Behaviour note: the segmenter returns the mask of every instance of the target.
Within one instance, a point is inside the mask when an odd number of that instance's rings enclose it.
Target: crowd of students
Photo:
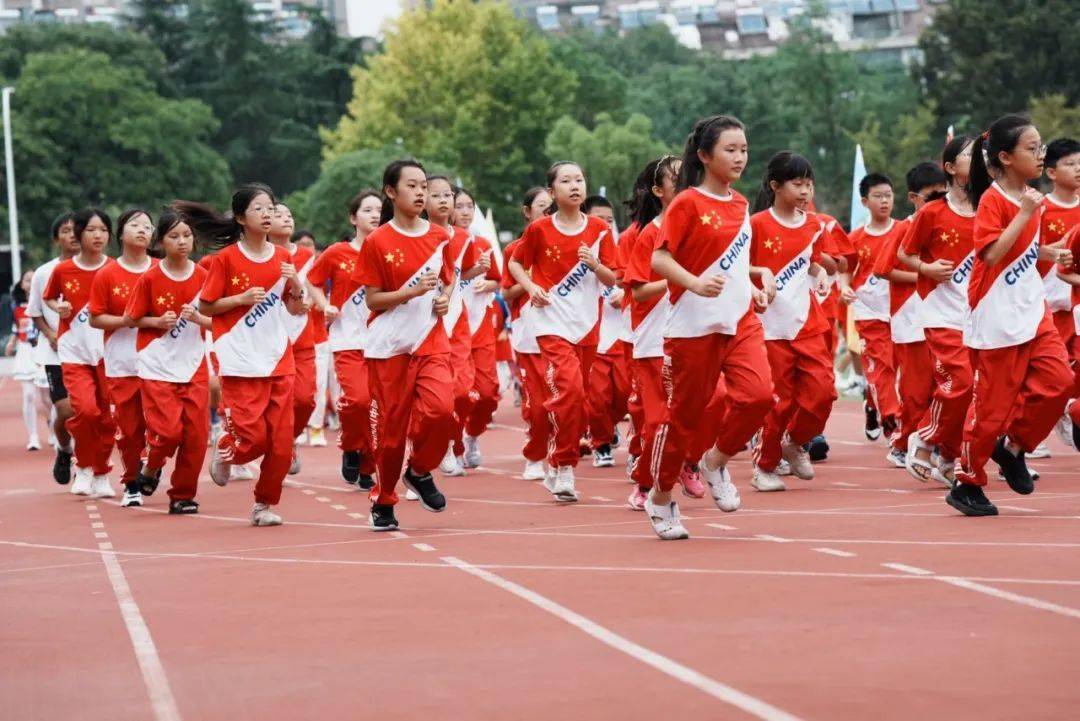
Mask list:
[[[51,231],[60,256],[21,279],[22,301],[13,342],[28,428],[44,410],[52,416],[53,478],[81,496],[110,497],[114,444],[123,486],[122,506],[137,506],[154,493],[168,464],[169,513],[192,514],[210,437],[209,476],[217,484],[254,477],[252,525],[277,525],[284,477],[300,472],[299,441],[321,442],[327,389],[335,386],[342,480],[370,493],[372,529],[395,530],[398,480],[426,511],[441,512],[448,504],[432,473],[459,476],[482,464],[481,441],[500,399],[499,357],[514,367],[526,432],[523,479],[539,481],[559,504],[579,500],[575,469],[583,457],[600,469],[614,466],[613,449],[626,440],[631,509],[643,512],[660,539],[688,538],[673,490],[735,512],[741,502],[737,479],[760,492],[784,491],[787,477],[810,481],[829,450],[824,432],[837,395],[834,360],[845,347],[866,378],[866,436],[888,443],[886,462],[949,488],[945,501],[969,517],[998,513],[984,492],[991,462],[1014,492],[1032,493],[1035,475],[1026,462],[1056,426],[1067,445],[1080,449],[1080,267],[1080,142],[1060,138],[1047,145],[1025,117],[1005,116],[981,134],[952,138],[938,161],[918,164],[905,177],[914,216],[894,220],[894,187],[889,177],[870,172],[859,185],[870,221],[849,233],[814,207],[814,170],[807,158],[787,150],[772,156],[753,204],[732,187],[746,170],[749,148],[744,125],[722,114],[695,122],[681,157],[663,156],[643,167],[626,206],[631,225],[619,232],[610,200],[590,194],[581,165],[559,161],[522,200],[524,232],[504,249],[501,267],[490,240],[472,234],[473,195],[410,159],[386,167],[380,191],[362,190],[347,207],[354,234],[318,253],[270,188],[256,183],[238,189],[226,214],[199,202],[176,201],[157,217],[135,208],[116,219],[94,207],[60,216]],[[734,479],[728,460],[743,451],[753,454],[751,478]],[[1044,197],[1031,186],[1045,174],[1054,191]],[[508,336],[512,354],[501,355],[498,342]]]

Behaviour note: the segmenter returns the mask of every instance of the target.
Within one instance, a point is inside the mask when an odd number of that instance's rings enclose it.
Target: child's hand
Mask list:
[[[159,329],[168,330],[175,326],[178,320],[178,315],[173,311],[168,311],[157,319],[157,325]]]
[[[725,277],[721,275],[714,275],[707,278],[699,278],[689,290],[701,296],[710,298],[719,296],[723,290],[726,282]]]
[[[450,297],[444,294],[440,294],[435,300],[433,304],[433,311],[438,318],[444,316],[448,313]]]
[[[948,281],[952,274],[955,264],[942,258],[931,263],[925,263],[921,265],[919,269],[922,274],[940,283]]]
[[[429,271],[422,274],[418,282],[413,288],[414,297],[421,296],[436,288],[438,283],[438,277],[434,272]]]
[[[241,295],[241,303],[247,305],[254,305],[260,303],[266,299],[266,292],[264,288],[260,287],[251,287]]]
[[[530,301],[534,307],[541,308],[548,306],[551,302],[550,297],[545,290],[534,284],[529,291]]]
[[[65,300],[60,300],[56,302],[56,312],[60,318],[67,318],[71,316],[72,312],[72,308],[71,303]]]
[[[1041,203],[1044,197],[1042,193],[1030,187],[1026,187],[1020,199],[1021,211],[1028,215],[1032,214]]]
[[[578,259],[591,270],[596,271],[600,264],[598,260],[590,251],[588,247],[583,244],[578,248]]]
[[[194,316],[197,310],[193,304],[188,303],[181,306],[179,317],[186,321],[190,321]]]
[[[333,323],[340,315],[340,309],[336,306],[328,304],[323,311],[326,323],[329,325]]]

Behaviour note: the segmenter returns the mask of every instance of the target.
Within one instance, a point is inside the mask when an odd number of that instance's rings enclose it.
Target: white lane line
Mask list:
[[[90,524],[92,529],[100,529],[104,528],[104,524],[101,522],[93,522]]]
[[[882,563],[881,566],[887,568],[915,575],[928,576],[935,575],[932,571],[899,563]]]
[[[315,491],[311,489],[303,488],[304,489],[300,489],[303,494],[308,495],[315,495],[316,491]]]
[[[799,721],[797,717],[764,701],[707,676],[626,638],[536,592],[488,571],[472,565],[455,557],[449,556],[440,559],[446,563],[528,602],[610,647],[660,672],[764,721]]]
[[[846,558],[855,557],[857,554],[850,552],[829,548],[814,548],[813,550],[820,553],[833,556]]]
[[[347,514],[350,518],[359,519],[366,519],[368,515],[361,513],[349,513]]]
[[[319,502],[328,503],[331,499],[327,497],[323,496],[317,496],[313,499]]]
[[[415,549],[425,552],[431,552],[435,550],[435,547],[425,543],[417,543],[412,544]]]
[[[100,513],[95,512],[91,512],[87,514],[89,519],[97,520],[101,519],[101,517]]]
[[[109,542],[99,542],[98,545],[99,550],[108,551],[113,550],[113,545]]]
[[[999,505],[998,508],[1008,510],[1010,510],[1028,513],[1036,513],[1041,512],[1037,509],[1025,507],[1009,505]]]
[[[833,481],[832,484],[833,485],[845,487],[856,488],[860,487],[859,484],[848,482],[837,481]]]
[[[705,525],[709,527],[714,528],[721,530],[729,530],[727,531],[737,530],[736,527],[724,524],[716,523],[706,523]]]
[[[611,502],[612,499],[606,497],[600,496],[592,496],[591,499],[592,500],[603,502]]]
[[[346,506],[338,504],[335,504],[330,506],[331,509],[339,511],[342,511],[346,510]]]
[[[100,532],[100,531],[94,533],[94,537],[96,538],[105,539],[103,538],[108,538],[108,534],[105,532]]]
[[[87,504],[86,503],[85,508],[88,512],[91,511],[97,511],[98,507],[96,504]]]
[[[772,535],[764,534],[756,534],[755,537],[760,540],[765,541],[777,543],[787,543],[792,542],[788,539]]]
[[[1048,611],[1072,618],[1080,619],[1080,610],[995,588],[969,579],[939,576],[935,579],[954,586],[1033,608]]]
[[[401,539],[406,539],[410,537],[406,533],[399,531],[391,531],[388,535],[394,538]]]

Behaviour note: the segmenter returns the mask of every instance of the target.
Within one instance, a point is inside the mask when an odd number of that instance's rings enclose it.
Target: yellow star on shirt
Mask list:
[[[166,298],[160,295],[157,299],[158,304],[161,305],[165,305],[166,303]]]
[[[764,242],[764,244],[765,248],[771,250],[773,249],[773,244],[771,240],[767,239]]]
[[[239,285],[240,283],[240,278],[237,276],[233,276],[231,280],[232,284],[235,285]]]
[[[347,264],[345,261],[341,261],[339,265],[339,268],[343,270],[347,269]]]
[[[701,224],[704,225],[711,225],[712,217],[710,214],[707,213],[700,216]]]
[[[114,295],[120,295],[124,292],[124,288],[120,286],[114,286],[112,291]]]
[[[393,253],[389,252],[388,252],[385,257],[386,261],[390,263],[393,263],[394,259]]]
[[[70,281],[68,281],[64,284],[66,289],[71,290],[74,284]]]

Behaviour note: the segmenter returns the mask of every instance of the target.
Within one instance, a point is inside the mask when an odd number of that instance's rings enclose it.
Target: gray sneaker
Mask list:
[[[255,503],[252,510],[251,519],[252,526],[277,526],[283,523],[282,518],[271,510],[269,505],[261,503]]]

